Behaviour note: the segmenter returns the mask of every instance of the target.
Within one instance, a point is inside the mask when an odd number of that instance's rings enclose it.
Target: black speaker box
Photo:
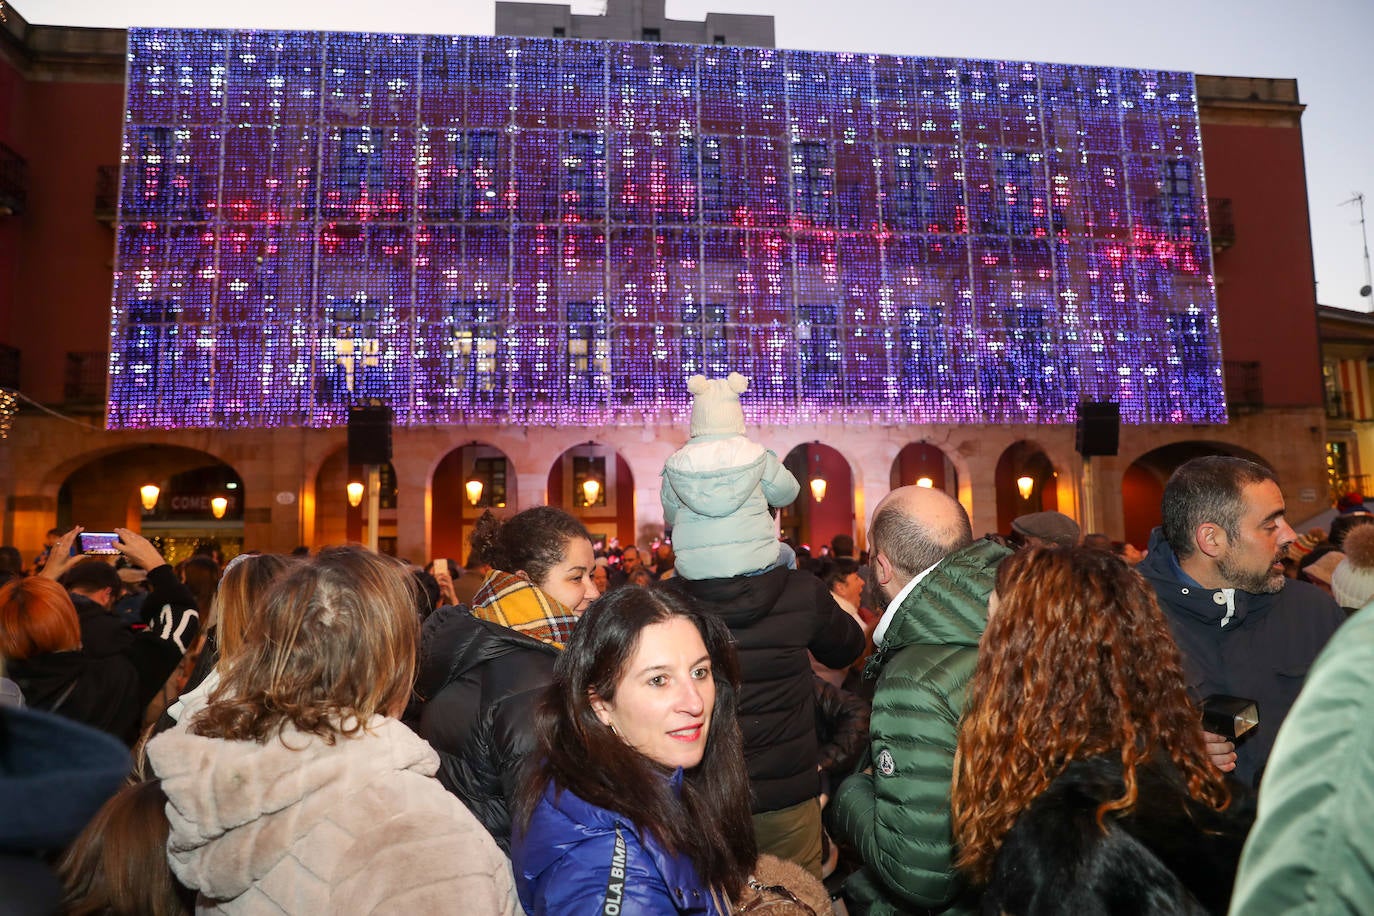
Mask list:
[[[1111,402],[1083,402],[1078,405],[1075,446],[1076,450],[1085,457],[1100,456],[1114,456],[1118,453],[1120,418],[1119,404]]]
[[[393,412],[389,406],[354,406],[350,408],[348,422],[348,461],[350,465],[377,465],[388,463],[392,457],[392,426]]]

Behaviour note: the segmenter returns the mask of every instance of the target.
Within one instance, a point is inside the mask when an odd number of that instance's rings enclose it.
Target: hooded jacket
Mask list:
[[[738,712],[756,814],[790,807],[816,797],[820,791],[813,677],[807,651],[830,667],[844,667],[857,658],[865,646],[862,630],[837,604],[821,582],[811,574],[779,567],[757,576],[696,580],[676,577],[669,582],[695,600],[702,611],[720,617],[735,637],[742,675]]]
[[[831,806],[836,835],[852,845],[865,865],[846,884],[855,913],[902,913],[925,909],[969,913],[969,902],[961,898],[965,886],[953,864],[953,842],[950,794],[959,725],[987,616],[987,605],[999,564],[1011,552],[997,543],[983,539],[942,559],[908,594],[887,627],[881,646],[866,666],[865,679],[877,678],[870,723],[869,772],[854,774],[842,784]]]
[[[770,451],[743,436],[697,436],[670,457],[665,464],[660,494],[666,525],[671,528],[677,575],[689,579],[727,578],[765,569],[778,562],[779,542],[769,507],[790,505],[801,489],[797,480]]]
[[[1215,693],[1256,700],[1260,725],[1237,743],[1235,778],[1253,787],[1261,776],[1278,731],[1303,686],[1309,667],[1346,616],[1332,598],[1310,583],[1290,581],[1276,594],[1255,594],[1233,589],[1229,605],[1226,589],[1205,589],[1186,579],[1161,529],[1156,528],[1151,536],[1148,555],[1136,568],[1154,589],[1180,649],[1190,693],[1198,702]]]
[[[550,783],[533,811],[528,829],[518,833],[513,844],[513,863],[520,902],[531,916],[579,916],[590,913],[620,913],[626,916],[725,916],[707,887],[703,885],[689,859],[668,854],[649,833],[643,834],[624,816],[588,803],[570,791],[559,791]],[[675,786],[681,785],[681,768],[673,776]]]
[[[441,607],[426,621],[416,694],[426,699],[419,720],[419,731],[440,754],[439,782],[463,801],[503,849],[509,849],[511,820],[507,802],[516,787],[522,761],[535,745],[532,714],[535,702],[551,679],[558,650],[551,645],[523,635],[502,625],[474,618],[465,607]]]
[[[374,716],[365,732],[327,744],[322,738],[290,728],[263,743],[202,737],[176,727],[148,743],[148,757],[169,800],[169,865],[183,884],[198,891],[198,913],[328,913],[333,914],[463,912],[509,914],[518,913],[508,863],[476,819],[432,778],[437,766],[436,752],[397,720]]]

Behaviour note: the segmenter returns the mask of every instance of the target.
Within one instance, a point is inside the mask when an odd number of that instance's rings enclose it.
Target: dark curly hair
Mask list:
[[[542,506],[522,511],[502,522],[488,509],[478,519],[470,536],[472,555],[506,573],[525,572],[535,584],[545,581],[549,571],[563,561],[570,540],[577,538],[592,539],[584,524],[567,513],[554,507]]]
[[[1101,805],[1097,813],[1099,824],[1111,811],[1129,811],[1137,801],[1137,767],[1164,756],[1175,765],[1191,796],[1221,810],[1230,802],[1223,778],[1206,755],[1200,714],[1187,697],[1180,655],[1151,587],[1114,555],[1090,548],[1033,547],[1004,560],[997,577],[998,610],[991,615],[981,645],[958,742],[952,796],[955,837],[960,849],[956,863],[978,883],[986,880],[1003,841],[1019,815],[1073,761],[1105,754],[1121,757],[1125,793]]]

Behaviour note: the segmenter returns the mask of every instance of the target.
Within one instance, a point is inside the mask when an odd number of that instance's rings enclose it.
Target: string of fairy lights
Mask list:
[[[1195,87],[1190,73],[731,47],[478,37],[158,30],[131,31],[110,371],[110,427],[338,425],[358,399],[384,399],[402,424],[494,422],[552,425],[631,423],[683,414],[686,376],[740,371],[753,379],[745,408],[755,422],[830,420],[884,423],[1071,422],[1079,401],[1117,401],[1125,422],[1220,422],[1225,409]]]

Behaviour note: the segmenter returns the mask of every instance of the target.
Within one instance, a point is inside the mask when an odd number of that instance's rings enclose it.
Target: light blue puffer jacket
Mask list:
[[[671,528],[677,574],[688,580],[723,578],[759,571],[777,563],[779,551],[776,526],[768,508],[790,505],[801,489],[798,482],[773,453],[744,436],[696,436],[665,462],[661,491],[665,522]]]

